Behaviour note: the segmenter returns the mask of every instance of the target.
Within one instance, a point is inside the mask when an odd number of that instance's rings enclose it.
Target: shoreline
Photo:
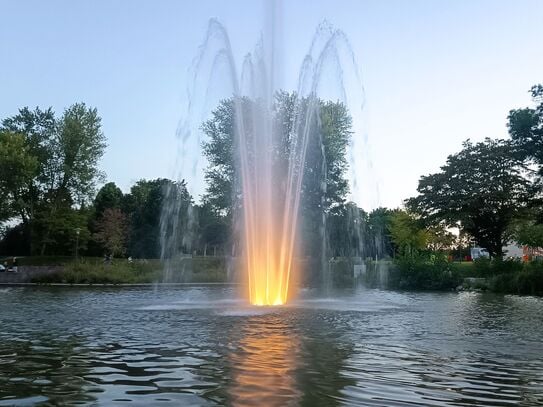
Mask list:
[[[221,282],[205,282],[167,283],[163,282],[151,283],[121,283],[117,284],[105,283],[96,283],[92,284],[88,283],[77,283],[73,284],[67,283],[43,283],[21,282],[0,282],[0,287],[8,287],[10,286],[15,287],[19,286],[21,287],[32,286],[47,287],[51,286],[64,287],[144,287],[167,286],[238,286],[242,285],[241,283]]]

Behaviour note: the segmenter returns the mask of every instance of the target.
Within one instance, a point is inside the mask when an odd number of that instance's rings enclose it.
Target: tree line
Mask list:
[[[2,225],[1,255],[74,255],[77,249],[81,255],[100,256],[107,254],[140,258],[154,258],[179,252],[186,253],[225,255],[235,254],[235,217],[240,205],[239,186],[236,180],[235,105],[255,110],[255,101],[230,98],[221,102],[202,126],[206,139],[203,150],[209,164],[205,172],[206,192],[197,202],[188,192],[185,182],[166,179],[138,180],[126,194],[112,182],[106,183],[96,192],[96,188],[106,180],[97,165],[107,147],[97,110],[80,103],[70,106],[59,117],[51,110],[21,108],[16,115],[1,120],[0,131],[0,221]],[[300,235],[305,243],[301,253],[305,256],[324,252],[329,257],[387,258],[427,250],[452,252],[476,244],[488,249],[493,256],[503,256],[502,248],[510,239],[533,246],[543,246],[543,214],[541,197],[543,173],[543,86],[537,85],[531,89],[534,106],[510,111],[507,121],[510,137],[504,140],[490,139],[475,143],[467,140],[460,152],[450,155],[439,172],[421,177],[417,196],[406,200],[403,209],[380,208],[367,212],[347,200],[348,191],[346,152],[352,137],[351,120],[347,107],[338,102],[317,100],[318,114],[310,126],[302,190]],[[307,114],[307,100],[300,99],[295,93],[277,92],[272,109],[274,129],[280,136],[275,147],[278,160],[288,154],[294,126],[300,115]],[[178,208],[173,214],[179,235],[174,237],[175,247],[166,253],[161,246],[160,235],[172,233],[171,220],[161,223],[161,214],[173,200]],[[451,228],[458,228],[459,236],[450,232]]]
[[[473,243],[487,249],[491,256],[500,257],[504,256],[503,247],[511,241],[534,247],[543,247],[543,203],[542,199],[543,161],[543,85],[535,85],[530,90],[534,106],[511,110],[507,118],[507,125],[510,137],[506,139],[486,139],[480,142],[464,141],[462,151],[449,156],[439,172],[421,177],[418,187],[418,196],[406,200],[406,208],[422,228],[456,228]]]

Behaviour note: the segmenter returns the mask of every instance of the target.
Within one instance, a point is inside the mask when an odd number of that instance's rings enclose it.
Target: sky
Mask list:
[[[529,88],[543,79],[543,1],[537,0],[374,0],[299,0],[283,2],[281,9],[283,82],[286,87],[295,86],[302,60],[308,50],[317,25],[325,20],[346,33],[357,60],[365,97],[363,116],[374,173],[372,177],[378,189],[372,201],[386,207],[399,207],[404,199],[415,195],[420,176],[436,172],[449,155],[460,150],[464,139],[507,138],[506,118],[509,110],[531,105]],[[20,107],[52,107],[59,114],[72,103],[83,102],[98,109],[109,147],[99,165],[108,177],[126,192],[134,182],[142,178],[174,177],[177,150],[176,130],[183,115],[190,78],[187,72],[202,42],[210,18],[217,18],[228,30],[235,58],[240,64],[244,54],[253,49],[265,25],[267,6],[262,1],[94,0],[0,0],[0,119],[16,114]]]

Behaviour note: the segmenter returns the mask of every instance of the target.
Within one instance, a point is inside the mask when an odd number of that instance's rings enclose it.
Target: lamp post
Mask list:
[[[76,262],[78,259],[78,245],[80,232],[80,228],[76,228],[75,230],[76,234],[76,241],[75,252],[75,256]]]

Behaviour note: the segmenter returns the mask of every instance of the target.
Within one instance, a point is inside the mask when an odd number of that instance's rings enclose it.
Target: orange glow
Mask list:
[[[266,109],[249,117],[252,121],[243,115],[243,108],[237,106],[237,124],[243,211],[243,250],[250,303],[259,306],[275,306],[285,304],[288,299],[296,247],[298,216],[308,132],[304,126],[304,132],[292,136],[289,157],[277,157],[277,139],[281,139],[281,134],[275,134],[271,122],[272,112]],[[246,128],[246,121],[252,124]]]
[[[277,317],[272,320],[267,319],[265,325],[252,320],[242,331],[242,336],[234,351],[228,356],[231,364],[232,384],[229,388],[229,393],[231,404],[237,406],[273,406],[296,405],[300,402],[301,393],[297,386],[296,373],[299,366],[297,355],[299,351],[299,338],[293,334],[289,326],[283,323]]]
[[[287,242],[282,239],[281,233],[277,232],[269,219],[258,216],[253,221],[252,229],[246,235],[247,240],[246,248],[247,252],[246,256],[249,291],[249,297],[251,304],[261,306],[269,306],[282,305],[287,302],[289,287],[289,276],[292,265],[292,252]]]
[[[245,259],[248,282],[250,303],[259,306],[275,306],[285,304],[288,299],[295,246],[294,242],[296,235],[296,213],[290,208],[289,201],[272,204],[271,194],[264,192],[259,196],[252,196],[244,201],[245,241]]]

